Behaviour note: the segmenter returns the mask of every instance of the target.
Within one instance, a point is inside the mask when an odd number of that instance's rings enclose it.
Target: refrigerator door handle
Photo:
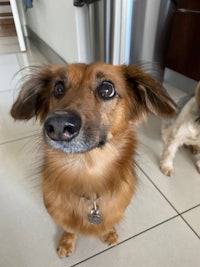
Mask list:
[[[83,7],[86,3],[87,5],[92,4],[100,0],[74,0],[74,6],[79,7]]]
[[[181,13],[190,14],[200,14],[200,10],[194,10],[188,9],[180,8],[176,10],[178,11],[177,12]]]

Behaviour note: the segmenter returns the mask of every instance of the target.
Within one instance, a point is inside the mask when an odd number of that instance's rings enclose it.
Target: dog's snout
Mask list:
[[[79,133],[81,126],[81,118],[77,113],[70,111],[56,111],[48,116],[44,124],[44,128],[49,138],[55,141],[69,141],[79,134],[77,133]]]

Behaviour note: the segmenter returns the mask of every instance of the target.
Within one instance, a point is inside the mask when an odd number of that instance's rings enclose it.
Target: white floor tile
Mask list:
[[[199,240],[188,227],[180,218],[176,218],[149,231],[128,241],[97,256],[76,266],[85,267],[97,267],[106,266],[129,267],[135,266],[142,267],[179,267],[197,267],[200,261],[200,244]]]
[[[126,215],[123,221],[119,226],[119,230],[124,234],[122,234],[123,238],[119,240],[121,241],[130,237],[136,235],[141,232],[172,217],[178,215],[175,211],[156,189],[143,173],[138,169],[138,184],[136,193],[133,198],[131,203],[126,211]]]
[[[3,66],[13,64],[18,64],[17,57],[17,55],[15,54],[1,54],[0,57],[0,65],[5,65]],[[4,78],[3,75],[2,78]]]
[[[194,230],[199,236],[200,238],[200,206],[197,207],[187,212],[182,215],[184,218],[191,226]]]
[[[18,64],[14,64],[4,65],[0,64],[0,71],[1,75],[0,84],[0,92],[3,91],[10,90],[11,88],[12,80],[17,72],[21,69],[20,68]],[[0,58],[1,60],[1,55]]]
[[[34,66],[38,66],[48,64],[48,61],[44,58],[42,54],[38,52],[34,46],[30,44],[29,46],[33,47],[32,48],[32,49],[27,51],[27,52],[15,54],[1,55],[0,53],[0,71],[1,75],[0,84],[0,92],[9,90],[14,89],[18,81],[16,80],[22,77],[17,73],[25,67]]]
[[[7,54],[20,52],[20,49],[18,41],[17,36],[13,36],[15,37],[0,37],[0,54]]]

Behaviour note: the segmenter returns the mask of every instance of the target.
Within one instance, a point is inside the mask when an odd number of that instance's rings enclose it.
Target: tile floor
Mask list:
[[[137,170],[139,182],[136,194],[126,212],[124,219],[118,227],[119,237],[119,244],[115,247],[109,247],[101,243],[98,239],[82,237],[78,239],[76,251],[71,257],[61,260],[57,256],[55,247],[62,231],[52,222],[43,205],[40,189],[40,181],[37,173],[41,160],[39,145],[40,130],[38,124],[33,121],[26,123],[14,122],[8,113],[16,95],[15,83],[12,78],[18,70],[28,65],[48,63],[32,44],[27,53],[20,53],[16,42],[15,49],[0,45],[0,187],[0,267],[65,267],[70,266],[91,267],[113,266],[126,267],[130,266],[145,267],[200,267],[200,176],[195,169],[192,157],[187,151],[181,148],[175,159],[175,172],[170,179],[161,173],[158,166],[162,145],[160,134],[160,120],[150,115],[147,123],[138,128],[138,137],[140,141],[137,158]],[[167,88],[174,99],[178,99],[184,93],[170,85],[166,83]]]

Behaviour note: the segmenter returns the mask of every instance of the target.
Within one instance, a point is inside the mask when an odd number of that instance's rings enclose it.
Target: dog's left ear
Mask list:
[[[123,65],[122,67],[125,78],[127,89],[129,95],[131,108],[131,112],[139,117],[148,111],[152,112],[154,115],[162,117],[172,117],[177,114],[177,110],[176,105],[173,100],[169,97],[167,93],[160,83],[153,78],[147,73],[146,73],[138,67],[133,65],[127,66]]]
[[[55,73],[59,66],[53,65],[48,66],[31,68],[31,72],[25,77],[25,81],[22,85],[18,96],[16,100],[11,109],[11,114],[14,119],[19,120],[28,120],[35,116],[37,118],[43,119],[48,111],[49,90],[51,84],[52,78],[55,74]]]

